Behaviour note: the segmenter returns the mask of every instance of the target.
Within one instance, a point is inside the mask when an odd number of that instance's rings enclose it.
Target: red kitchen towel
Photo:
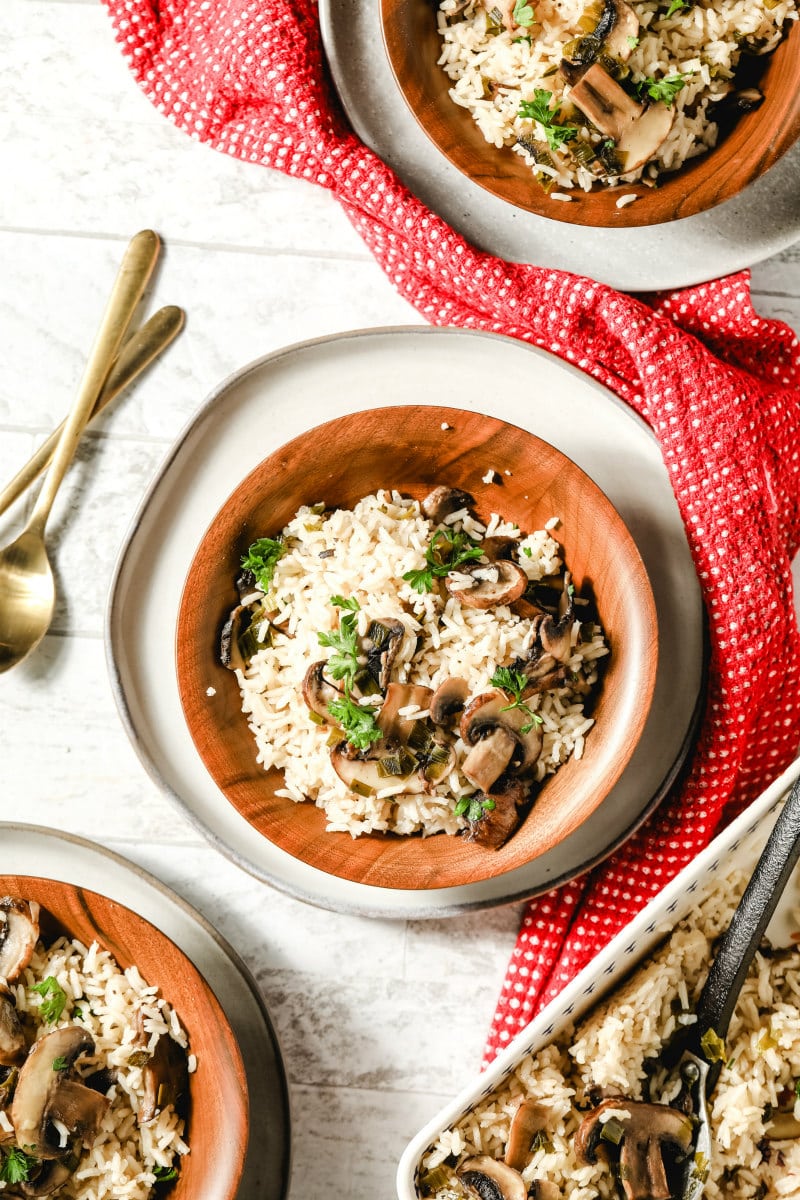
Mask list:
[[[528,904],[489,1039],[486,1058],[491,1058],[644,904],[793,759],[800,741],[800,639],[795,621],[790,566],[800,535],[800,349],[790,328],[753,312],[747,273],[644,301],[578,276],[502,261],[475,249],[420,203],[347,127],[324,70],[315,0],[105,0],[120,44],[139,83],[158,108],[188,134],[230,154],[316,183],[332,191],[394,285],[431,323],[483,329],[520,338],[565,358],[618,394],[650,424],[662,450],[683,518],[705,599],[711,650],[707,700],[698,745],[686,777],[628,845],[588,875]]]

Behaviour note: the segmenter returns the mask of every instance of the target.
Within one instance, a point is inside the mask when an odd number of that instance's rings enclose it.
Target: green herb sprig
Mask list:
[[[61,1017],[65,1007],[67,998],[66,994],[54,976],[49,976],[40,982],[32,986],[30,990],[43,998],[39,1010],[40,1015],[46,1023],[55,1024]]]
[[[671,0],[668,8],[665,14],[666,19],[685,9],[689,9],[692,5],[686,0]]]
[[[479,793],[471,796],[466,795],[459,798],[454,808],[455,815],[465,815],[469,821],[474,822],[479,820],[486,812],[494,810],[496,806],[495,801]]]
[[[39,1160],[17,1147],[13,1146],[7,1149],[0,1149],[0,1179],[3,1183],[12,1184],[27,1182],[34,1167],[38,1165]]]
[[[688,76],[681,73],[657,79],[647,76],[643,79],[636,82],[635,89],[639,98],[647,97],[656,102],[662,102],[666,105],[672,105],[677,95],[686,85]]]
[[[267,538],[260,538],[251,544],[247,552],[241,559],[241,567],[253,574],[260,589],[266,593],[270,588],[277,563],[286,552],[287,547],[283,541]]]
[[[344,732],[348,742],[359,750],[366,750],[374,742],[380,740],[383,735],[377,724],[373,711],[353,701],[347,691],[341,698],[329,702],[327,710]]]
[[[412,570],[403,574],[403,579],[411,584],[412,588],[421,594],[432,591],[434,578],[443,578],[463,564],[471,562],[481,558],[483,554],[481,547],[463,531],[454,531],[450,529],[439,529],[433,535],[425,554],[426,567],[418,570]]]
[[[528,28],[536,23],[535,11],[532,5],[525,0],[515,0],[512,16],[513,21],[519,26]]]
[[[152,1172],[157,1182],[164,1182],[173,1180],[178,1177],[178,1170],[173,1166],[168,1167],[164,1166],[156,1166]]]
[[[361,669],[358,659],[359,653],[356,628],[357,616],[360,606],[355,598],[346,599],[340,596],[331,596],[330,603],[335,607],[347,610],[341,615],[338,629],[329,632],[323,631],[317,634],[319,644],[334,651],[326,665],[326,670],[333,679],[343,681],[347,694],[351,691],[357,674]]]
[[[65,1056],[57,1056],[52,1063],[52,1070],[57,1072],[64,1071],[68,1068],[69,1064]]]
[[[509,711],[513,709],[519,709],[531,719],[520,727],[520,732],[524,734],[529,732],[536,724],[543,724],[543,718],[528,706],[522,699],[522,694],[528,683],[526,676],[521,671],[501,666],[496,669],[490,681],[492,685],[510,693],[513,697],[513,702],[505,707],[500,711]]]
[[[532,101],[521,101],[517,116],[523,119],[535,121],[541,126],[550,149],[556,151],[577,137],[579,130],[577,126],[557,123],[556,118],[561,110],[560,101],[551,107],[553,93],[545,89],[535,89]]]

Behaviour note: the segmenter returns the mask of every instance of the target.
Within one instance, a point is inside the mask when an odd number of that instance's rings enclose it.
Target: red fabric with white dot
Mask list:
[[[188,134],[232,155],[320,184],[332,191],[398,291],[433,324],[465,326],[515,336],[563,357],[617,393],[648,422],[659,441],[685,523],[706,606],[711,647],[707,700],[696,751],[683,781],[627,845],[590,874],[528,904],[487,1045],[487,1062],[681,868],[794,758],[800,739],[800,643],[794,613],[790,565],[800,537],[800,350],[791,329],[754,313],[746,273],[673,294],[637,300],[588,279],[500,260],[476,250],[421,204],[347,128],[323,68],[316,5],[310,0],[105,0],[124,54],[144,91],[158,108]]]

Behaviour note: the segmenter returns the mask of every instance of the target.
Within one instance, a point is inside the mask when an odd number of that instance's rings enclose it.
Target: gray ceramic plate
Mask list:
[[[0,823],[0,874],[34,875],[80,886],[91,880],[91,889],[135,911],[162,931],[191,959],[216,995],[235,1034],[244,1060],[250,1099],[250,1133],[246,1160],[238,1195],[241,1200],[283,1200],[289,1188],[290,1124],[287,1087],[279,1047],[268,1015],[252,978],[235,951],[200,914],[140,867],[98,845],[66,833],[35,826]]]
[[[107,649],[114,690],[127,731],[146,769],[189,818],[219,849],[252,874],[297,897],[333,910],[396,918],[436,917],[533,895],[585,871],[620,844],[660,798],[686,756],[701,694],[703,651],[702,602],[679,513],[658,446],[643,423],[606,390],[550,355],[513,340],[475,332],[420,327],[364,331],[308,342],[274,353],[236,373],[213,393],[179,439],[141,507],[121,553],[111,590],[107,628]],[[530,430],[572,457],[605,491],[625,519],[647,567],[656,600],[660,647],[655,696],[641,741],[617,785],[592,817],[556,848],[515,871],[466,887],[405,891],[366,886],[324,874],[283,852],[253,829],[219,791],[196,752],[182,715],[174,664],[175,626],[184,579],[205,529],[235,486],[264,458],[300,432],[345,413],[382,405],[439,404],[481,411]]]
[[[356,133],[397,173],[410,190],[473,244],[503,258],[586,275],[625,291],[648,291],[684,287],[744,268],[786,248],[800,237],[800,144],[796,145],[767,174],[736,197],[706,213],[665,224],[643,228],[597,230],[550,220],[511,206],[472,183],[444,158],[418,125],[397,87],[384,49],[377,0],[319,0],[323,41],[339,96]]]

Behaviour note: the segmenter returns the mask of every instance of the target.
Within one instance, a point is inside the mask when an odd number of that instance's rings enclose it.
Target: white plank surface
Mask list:
[[[281,1038],[292,1094],[294,1130],[292,1200],[371,1200],[392,1195],[396,1159],[411,1134],[474,1072],[516,931],[520,906],[435,923],[375,923],[316,910],[266,889],[208,847],[154,787],[127,742],[109,692],[102,640],[103,611],[110,574],[124,531],[169,445],[212,387],[244,363],[282,344],[350,328],[422,321],[394,291],[331,196],[319,189],[219,155],[173,129],[140,94],[116,48],[108,19],[96,0],[4,0],[0,12],[0,342],[4,348],[0,392],[0,478],[6,480],[62,415],[71,397],[125,241],[140,227],[157,228],[166,247],[149,301],[150,309],[172,302],[188,309],[187,329],[165,356],[88,434],[59,497],[50,528],[60,597],[52,632],[36,655],[0,682],[0,816],[64,829],[102,841],[155,873],[204,913],[239,950],[258,981]],[[761,311],[800,325],[800,249],[796,247],[754,269],[756,302]],[[6,541],[26,510],[24,501],[0,521],[0,537]]]

